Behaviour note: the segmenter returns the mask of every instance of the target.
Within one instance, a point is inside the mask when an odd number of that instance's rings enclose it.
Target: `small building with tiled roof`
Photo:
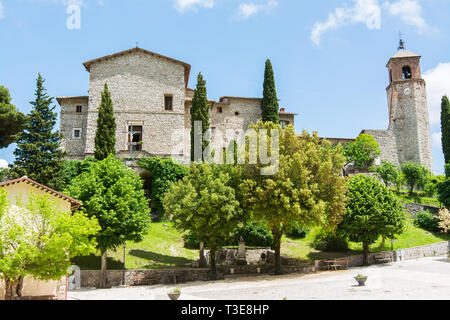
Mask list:
[[[32,193],[39,195],[48,195],[55,200],[60,204],[60,208],[66,211],[72,211],[76,210],[82,206],[82,203],[79,201],[32,180],[27,177],[23,177],[18,179],[8,181],[0,183],[0,190],[2,189],[7,191],[7,198],[10,204],[20,206],[20,204],[24,204],[28,203],[29,198]]]

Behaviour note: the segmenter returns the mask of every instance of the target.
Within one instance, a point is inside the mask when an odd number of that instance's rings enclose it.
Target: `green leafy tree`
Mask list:
[[[12,143],[16,142],[18,133],[22,131],[24,124],[26,120],[26,116],[21,112],[11,103],[11,99],[10,94],[8,89],[0,85],[0,149],[8,147]]]
[[[164,217],[165,213],[163,202],[166,193],[169,188],[169,182],[175,182],[183,178],[188,172],[188,168],[175,162],[171,159],[149,158],[143,158],[138,160],[139,166],[148,171],[151,175],[151,195],[153,207],[153,211],[157,214],[159,218]]]
[[[427,184],[425,185],[424,190],[427,196],[431,197],[435,197],[438,193],[438,189],[440,184],[441,184],[445,181],[446,177],[443,175],[430,175],[428,178]]]
[[[97,129],[95,139],[95,160],[101,160],[105,159],[111,154],[116,155],[116,125],[113,106],[110,93],[107,84],[105,83],[100,106],[99,111],[97,122]]]
[[[150,210],[143,189],[143,183],[138,174],[124,165],[121,160],[116,160],[112,154],[105,159],[91,164],[87,171],[75,178],[67,191],[69,195],[83,202],[82,211],[88,216],[97,218],[102,229],[97,236],[98,245],[102,258],[102,268],[100,285],[101,289],[106,287],[107,251],[113,249],[127,241],[138,242],[142,240],[148,229],[150,222]]]
[[[5,297],[7,301],[17,296],[21,297],[22,293],[24,278],[29,276],[39,280],[58,280],[67,273],[68,268],[71,264],[71,258],[88,255],[95,252],[96,246],[95,235],[100,229],[96,218],[89,218],[80,212],[76,213],[67,212],[61,209],[57,202],[46,195],[31,194],[28,203],[18,206],[10,206],[6,200],[6,191],[0,189],[0,271],[5,281]]]
[[[244,165],[244,180],[241,186],[243,207],[252,214],[252,218],[267,225],[271,231],[274,239],[275,257],[275,274],[281,273],[281,264],[280,257],[282,236],[296,228],[322,226],[331,230],[340,223],[345,210],[346,194],[345,179],[339,176],[345,161],[341,147],[335,148],[327,141],[321,141],[317,135],[311,136],[305,132],[300,140],[295,133],[294,128],[290,125],[285,129],[281,129],[280,125],[269,122],[261,122],[250,127],[258,131],[267,130],[269,139],[267,145],[272,149],[274,129],[279,131],[279,152],[278,171],[271,175],[265,176],[261,175],[261,169],[268,166],[260,163],[253,165]],[[249,158],[251,149],[247,148]],[[258,146],[258,155],[261,151]]]
[[[396,165],[387,161],[382,161],[381,165],[375,168],[375,171],[378,175],[383,181],[386,186],[388,188],[391,184],[395,185],[398,180],[399,180],[401,173]]]
[[[57,113],[54,112],[55,106],[51,106],[53,102],[53,98],[48,96],[44,84],[44,80],[39,73],[37,80],[37,88],[35,94],[35,101],[31,101],[32,109],[24,126],[24,130],[18,134],[17,148],[14,152],[16,159],[10,174],[16,178],[26,176],[35,181],[59,191],[63,189],[63,159],[65,154],[60,148],[61,133],[54,131],[57,118]]]
[[[409,187],[411,196],[413,194],[415,188],[423,189],[427,183],[430,172],[425,168],[421,165],[413,162],[407,162],[401,165],[401,169],[405,178],[405,182]]]
[[[170,188],[164,199],[164,205],[167,217],[171,219],[177,229],[183,232],[189,231],[196,235],[200,241],[206,243],[210,249],[210,254],[211,274],[213,279],[216,279],[217,275],[215,258],[217,250],[224,241],[233,237],[233,232],[237,226],[242,225],[245,220],[238,201],[236,198],[236,192],[232,185],[233,183],[232,178],[222,167],[210,165],[206,163],[199,164],[194,163],[191,168],[190,173],[181,180],[177,182],[169,182]]]
[[[442,145],[445,158],[445,163],[449,163],[450,161],[450,102],[447,96],[443,96],[442,100],[441,109],[441,119],[442,141]]]
[[[364,167],[372,165],[374,161],[381,153],[379,145],[375,139],[372,135],[365,134],[361,134],[356,140],[357,141],[345,145],[344,150],[345,155],[347,159],[347,164],[354,163],[358,167]]]
[[[191,119],[191,162],[201,162],[205,159],[203,157],[205,150],[209,145],[209,141],[204,141],[203,138],[210,128],[210,105],[208,101],[207,95],[206,82],[203,78],[202,74],[200,72],[197,79],[197,84],[196,88],[192,102]],[[202,141],[197,141],[197,143],[202,142],[202,151],[201,149],[202,157],[197,159],[195,156],[195,122],[198,121],[202,123]]]
[[[264,88],[263,92],[262,111],[262,122],[272,122],[278,125],[279,121],[279,104],[277,96],[274,74],[273,68],[270,60],[267,59],[265,67],[264,82],[263,86]]]
[[[64,189],[67,189],[70,185],[73,179],[74,179],[89,169],[90,165],[96,161],[94,158],[86,158],[88,159],[82,161],[78,160],[65,160],[64,163],[63,171],[64,175]]]
[[[369,248],[380,236],[393,239],[403,232],[405,224],[405,216],[403,206],[396,196],[386,187],[376,179],[362,175],[357,175],[348,181],[348,189],[347,196],[351,199],[347,205],[345,214],[342,222],[338,228],[339,232],[348,236],[350,241],[363,243],[363,259],[364,265],[368,265],[368,258]]]

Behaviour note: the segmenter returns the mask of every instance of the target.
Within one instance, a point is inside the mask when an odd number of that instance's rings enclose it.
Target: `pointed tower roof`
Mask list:
[[[417,57],[421,57],[421,56],[414,53],[408,50],[404,49],[400,49],[391,59],[402,58]]]

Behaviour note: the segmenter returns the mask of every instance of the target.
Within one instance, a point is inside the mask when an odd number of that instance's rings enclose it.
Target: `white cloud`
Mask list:
[[[399,16],[402,21],[409,25],[416,27],[419,33],[423,33],[427,31],[432,31],[433,29],[427,24],[425,20],[422,16],[422,8],[420,4],[417,0],[399,0],[393,3],[387,2],[383,4],[389,14],[393,16]]]
[[[450,63],[441,63],[433,69],[428,70],[423,74],[423,78],[427,81],[427,98],[430,111],[430,121],[431,125],[440,125],[441,106],[442,96],[446,95],[450,95]]]
[[[311,35],[311,40],[317,45],[319,45],[323,34],[331,30],[336,29],[349,24],[364,23],[370,29],[381,29],[381,8],[379,4],[379,0],[353,0],[355,6],[348,8],[336,8],[334,12],[329,14],[328,20],[325,22],[319,22],[314,25]]]
[[[327,21],[323,22],[317,22],[314,26],[311,35],[311,39],[316,45],[320,44],[322,35],[327,32],[347,25],[359,23],[366,24],[368,29],[381,29],[382,16],[386,13],[392,16],[399,16],[401,21],[408,25],[416,27],[419,33],[423,33],[431,31],[436,31],[436,29],[429,26],[422,15],[422,7],[418,0],[395,0],[391,2],[386,1],[380,6],[380,0],[353,0],[353,7],[336,8],[334,12],[330,13]]]
[[[262,11],[266,11],[269,14],[270,10],[278,6],[278,2],[274,0],[271,0],[264,4],[248,3],[241,3],[238,8],[238,17],[241,19],[246,19]]]
[[[433,148],[438,150],[442,150],[442,136],[441,132],[435,132],[437,133],[432,133],[432,142]]]
[[[8,162],[6,160],[2,159],[0,159],[0,169],[3,168],[3,169],[8,168]]]
[[[3,5],[1,1],[0,4],[0,19],[3,19],[5,17],[5,13],[3,12],[5,11]]]
[[[197,7],[212,8],[214,5],[214,0],[175,0],[175,8],[180,12],[184,12],[193,9],[194,11]]]

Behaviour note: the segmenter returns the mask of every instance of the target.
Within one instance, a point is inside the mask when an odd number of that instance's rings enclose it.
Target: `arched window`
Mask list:
[[[411,79],[412,76],[411,69],[409,66],[404,66],[402,70],[403,75],[403,79]]]

